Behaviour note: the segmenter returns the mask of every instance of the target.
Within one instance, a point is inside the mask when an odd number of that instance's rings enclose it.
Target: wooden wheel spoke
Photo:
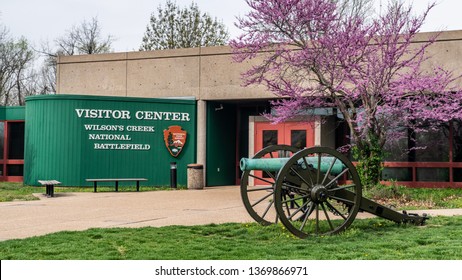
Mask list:
[[[308,191],[307,190],[300,187],[295,186],[287,184],[288,183],[283,183],[284,188],[285,186],[284,190],[294,189],[295,190],[299,190],[304,192]]]
[[[285,205],[286,211],[287,211],[287,215],[290,216],[291,215],[290,212],[291,214],[290,208],[288,204],[289,203],[281,203],[281,204]]]
[[[330,203],[327,200],[326,203],[328,206],[329,207],[334,211],[335,211],[335,213],[339,215],[345,220],[348,218],[346,217],[338,210]]]
[[[269,184],[274,184],[274,181],[272,182],[263,178],[256,176],[252,174],[249,174],[249,176],[254,178],[265,182]]]
[[[329,167],[328,171],[326,172],[323,180],[321,184],[322,185],[324,184],[332,170],[333,167],[337,159],[338,158],[334,158],[334,159]]]
[[[334,196],[329,196],[329,198],[345,203],[349,205],[354,205],[354,202],[346,199]]]
[[[327,212],[323,203],[321,203],[321,206],[325,215],[326,219],[327,220],[330,227],[333,232],[334,228],[331,221],[329,216]]]
[[[334,192],[340,190],[344,190],[349,188],[356,187],[356,184],[352,184],[348,185],[342,186],[336,188],[330,189],[329,188],[329,192]]]
[[[272,207],[274,203],[273,199],[268,205],[261,217],[264,219],[269,211]]]
[[[247,192],[253,192],[267,190],[272,190],[273,192],[274,188],[272,186],[270,187],[265,187],[259,188],[247,189]]]
[[[321,166],[321,153],[318,153],[318,159],[317,172],[317,176],[316,183],[319,183],[320,182]]]
[[[303,195],[305,196],[301,196],[294,198],[293,198],[286,200],[280,202],[282,203],[286,203],[295,201],[301,199],[307,198],[311,195]]]
[[[273,193],[268,193],[270,194],[266,195],[250,206],[252,207],[252,208],[256,206],[256,205],[260,203],[269,197],[273,195]]]
[[[312,202],[310,201],[308,201],[306,202],[301,206],[289,216],[287,218],[290,220],[298,213],[301,211],[306,214],[305,210],[304,212],[303,209],[304,208],[310,203]]]
[[[266,174],[272,179],[275,181],[276,181],[276,179],[274,175],[269,171],[264,171],[265,173]]]
[[[311,185],[314,185],[314,183],[309,170],[309,164],[306,159],[306,157],[303,157],[304,164],[305,164],[308,176],[311,182]]]
[[[302,176],[292,167],[290,168],[292,172],[296,174],[296,176],[300,178],[305,184],[310,185],[303,176]]]
[[[303,227],[304,228],[309,217],[312,213],[316,204],[313,201],[310,206],[310,207],[305,215],[305,216],[300,228],[298,229],[301,231],[303,231]]]
[[[347,168],[346,168],[327,184],[324,186],[327,188],[335,182],[342,176],[347,172],[350,170]]]

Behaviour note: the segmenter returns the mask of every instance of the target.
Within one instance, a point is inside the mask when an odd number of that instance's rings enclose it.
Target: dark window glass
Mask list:
[[[456,162],[462,162],[462,122],[458,121],[454,121],[456,122],[453,122],[453,161]]]
[[[453,171],[453,181],[456,182],[462,182],[462,168],[454,168]]]
[[[417,162],[449,162],[449,137],[447,128],[442,128],[436,131],[429,131],[420,133],[416,133],[416,144],[415,157]]]
[[[10,122],[12,123],[8,123],[8,158],[11,159],[24,159],[24,129],[25,127],[24,122]]]
[[[295,147],[301,150],[302,149],[306,148],[306,138],[307,140],[306,130],[292,130],[291,133],[291,146]]]
[[[277,145],[278,143],[278,131],[276,130],[264,130],[263,133],[263,148],[264,148],[271,145]]]
[[[0,158],[3,159],[4,155],[4,124],[5,124],[4,122],[0,122]]]
[[[262,177],[266,179],[272,178],[276,179],[277,173],[278,172],[272,171],[262,171],[262,175],[263,175]],[[269,180],[272,181],[274,180]]]
[[[395,139],[388,139],[388,140],[385,145],[384,149],[385,151],[385,155],[384,160],[387,161],[397,161],[402,162],[411,161],[412,151],[409,150],[409,140],[407,137],[403,137],[397,140]]]
[[[417,181],[430,182],[449,182],[449,169],[447,168],[417,168],[416,171],[416,176]]]
[[[385,180],[407,181],[412,181],[412,168],[385,168],[382,172],[382,179]]]
[[[10,164],[12,165],[7,165],[7,172],[8,176],[23,176],[23,165],[21,164]]]

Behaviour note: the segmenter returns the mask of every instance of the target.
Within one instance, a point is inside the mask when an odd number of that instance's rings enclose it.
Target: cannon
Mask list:
[[[362,185],[355,166],[346,156],[335,150],[327,147],[315,146],[301,150],[287,145],[274,145],[267,147],[255,154],[253,158],[243,158],[240,162],[240,167],[243,172],[241,179],[240,192],[243,203],[250,216],[257,222],[263,225],[268,225],[280,222],[294,235],[301,238],[305,238],[314,235],[323,235],[340,233],[349,227],[356,217],[358,212],[366,212],[399,223],[408,223],[422,226],[428,218],[425,214],[421,216],[404,211],[399,212],[362,196]]]

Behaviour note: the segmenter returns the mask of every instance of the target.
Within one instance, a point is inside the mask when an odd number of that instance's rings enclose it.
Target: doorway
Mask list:
[[[315,135],[314,122],[288,122],[277,124],[272,124],[268,122],[255,122],[254,154],[266,147],[273,145],[287,145],[295,147],[299,150],[301,150],[305,148],[314,146],[315,142]],[[267,172],[255,171],[255,177],[268,178],[270,177]],[[259,185],[265,185],[269,183],[257,179],[256,178],[254,184]],[[275,153],[271,157],[277,157],[284,156]],[[273,174],[274,177],[277,174]]]
[[[287,145],[295,147],[299,149],[305,149],[303,148],[314,146],[315,139],[314,134],[314,122],[305,123],[307,122],[289,122],[277,124],[273,124],[265,122],[257,122],[255,125],[255,153],[268,146],[273,145]]]

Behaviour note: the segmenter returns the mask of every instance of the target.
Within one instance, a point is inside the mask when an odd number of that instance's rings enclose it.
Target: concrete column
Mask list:
[[[203,167],[204,181],[206,185],[207,183],[205,179],[207,170],[206,161],[206,134],[207,124],[206,111],[207,106],[206,101],[198,100],[197,103],[197,163],[202,164],[204,168]]]
[[[314,131],[315,135],[315,141],[314,141],[315,146],[320,146],[321,144],[322,134],[321,136],[322,131],[321,128],[322,124],[322,120],[321,120],[320,116],[316,116],[315,119],[314,123],[315,123]]]
[[[61,89],[60,78],[60,60],[61,56],[59,56],[57,57],[56,72],[56,87],[55,89],[57,94],[61,93]]]

